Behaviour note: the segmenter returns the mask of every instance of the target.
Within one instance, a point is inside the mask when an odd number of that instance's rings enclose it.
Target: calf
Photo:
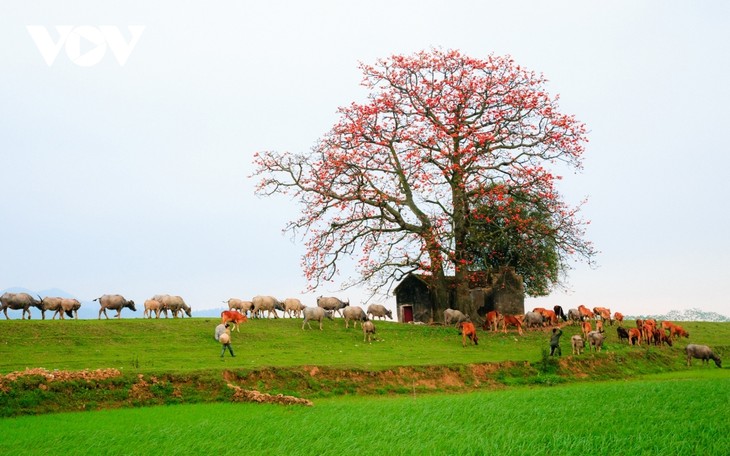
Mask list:
[[[239,324],[247,321],[247,316],[235,310],[225,311],[221,312],[221,323],[225,325],[227,323],[234,323],[236,331],[240,332]]]
[[[375,334],[376,331],[373,322],[370,320],[365,320],[361,325],[361,327],[363,331],[364,337],[363,341],[366,342],[371,342],[371,336]]]
[[[575,335],[571,337],[571,339],[572,351],[574,355],[578,355],[582,354],[583,351],[585,346],[585,342],[583,338],[579,335]]]
[[[692,358],[702,359],[703,364],[708,364],[711,358],[715,363],[718,368],[721,368],[721,359],[716,355],[713,352],[709,347],[705,345],[690,344],[685,347],[685,351],[687,355],[687,365],[691,367],[691,362]]]
[[[466,346],[466,342],[467,338],[476,345],[478,345],[478,339],[475,327],[473,323],[469,322],[461,322],[459,325],[462,336],[462,342],[464,347]]]
[[[678,337],[683,337],[688,338],[690,334],[681,327],[682,326],[676,325],[674,326],[673,326],[670,333],[670,337],[674,338],[675,336]]]

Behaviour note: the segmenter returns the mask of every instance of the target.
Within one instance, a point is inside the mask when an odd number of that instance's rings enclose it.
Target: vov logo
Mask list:
[[[27,29],[48,66],[52,65],[63,47],[69,59],[78,66],[89,67],[96,65],[104,58],[109,48],[120,66],[124,65],[138,42],[146,26],[128,26],[129,33],[132,37],[127,41],[117,26],[100,26],[96,27],[87,25],[77,26],[59,25],[55,26],[59,38],[55,41],[45,26],[35,25],[27,25]]]

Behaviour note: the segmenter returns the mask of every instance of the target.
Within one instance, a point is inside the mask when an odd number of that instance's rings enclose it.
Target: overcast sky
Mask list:
[[[336,108],[364,98],[357,63],[434,47],[455,48],[475,57],[509,54],[524,67],[546,74],[550,94],[560,94],[560,108],[586,123],[590,134],[582,174],[566,174],[560,188],[571,204],[589,198],[582,215],[591,221],[587,236],[601,252],[596,270],[578,263],[570,276],[569,289],[525,304],[530,309],[536,305],[605,306],[631,315],[694,308],[729,314],[730,253],[728,204],[730,159],[726,137],[730,123],[730,4],[726,1],[493,1],[335,2],[132,2],[28,1],[11,0],[0,3],[0,289],[18,286],[36,290],[60,288],[86,301],[107,293],[119,293],[138,302],[158,293],[181,294],[194,309],[219,307],[229,297],[249,298],[258,294],[300,298],[310,306],[317,295],[337,295],[359,305],[367,295],[363,290],[337,291],[339,282],[307,296],[300,264],[303,245],[280,230],[299,213],[296,205],[283,198],[260,199],[253,194],[252,157],[256,150],[305,151],[336,122]],[[114,26],[130,42],[132,25],[145,27],[123,66],[114,57],[125,50],[103,36],[99,26]],[[43,26],[58,52],[50,67],[27,26]],[[75,26],[62,44],[56,25]],[[379,299],[394,308],[394,297]]]

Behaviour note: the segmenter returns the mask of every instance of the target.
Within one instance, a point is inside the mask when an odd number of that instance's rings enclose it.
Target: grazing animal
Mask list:
[[[594,315],[595,314],[584,305],[579,305],[578,310],[580,314],[581,318],[581,321],[584,321],[593,319]]]
[[[227,302],[229,310],[237,310],[242,313],[246,314],[245,313],[253,309],[253,303],[250,301],[246,301],[236,298],[230,298]]]
[[[540,313],[533,311],[526,313],[523,321],[526,328],[537,327],[543,327],[543,317]]]
[[[230,310],[221,312],[221,324],[233,323],[236,331],[240,332],[240,323],[245,323],[248,319],[245,315],[235,310]]]
[[[600,318],[603,322],[608,321],[610,325],[613,325],[613,321],[611,319],[611,314],[610,309],[603,307],[596,307],[593,309],[594,315],[597,319]]]
[[[321,296],[317,298],[317,306],[326,310],[330,310],[334,313],[339,313],[342,317],[342,309],[350,305],[349,301],[343,301],[338,298],[334,297],[323,297]]]
[[[25,319],[25,314],[28,313],[28,319],[31,319],[30,306],[35,307],[42,311],[42,307],[41,301],[37,300],[27,293],[15,293],[5,292],[0,298],[0,302],[1,308],[6,318],[9,319],[7,309],[18,310],[22,309],[22,319]]]
[[[597,320],[596,323],[596,331],[603,333],[604,331],[603,325],[603,321],[601,320]]]
[[[641,345],[641,332],[639,329],[635,328],[630,328],[628,331],[630,345]]]
[[[51,297],[41,298],[39,297],[41,305],[39,308],[42,316],[42,320],[45,320],[45,312],[50,311],[54,312],[52,319],[55,319],[56,315],[59,314],[60,305],[63,298],[59,297]]]
[[[651,324],[651,320],[645,320],[643,324],[641,329],[642,335],[643,340],[648,344],[646,345],[651,345],[654,340],[654,331],[656,327],[654,324]]]
[[[666,344],[671,347],[673,345],[672,340],[664,331],[654,327],[653,333],[653,337],[655,345],[659,345]]]
[[[564,312],[562,307],[559,305],[555,305],[553,309],[554,313],[565,322],[569,319],[568,318]]]
[[[364,339],[363,337],[363,342],[371,342],[371,337],[375,334],[376,330],[374,325],[372,321],[370,320],[365,320],[361,325],[361,327],[363,331]]]
[[[629,344],[629,332],[624,328],[620,326],[619,326],[615,329],[617,329],[617,334],[620,342],[621,342],[625,339]]]
[[[257,318],[262,316],[264,311],[267,311],[267,318],[270,318],[271,314],[273,313],[275,319],[279,318],[276,311],[277,309],[283,311],[284,308],[279,300],[271,296],[256,296],[252,298],[253,308],[253,314],[257,315]]]
[[[163,295],[158,297],[153,297],[153,299],[157,300],[161,303],[162,307],[161,309],[165,309],[165,314],[167,317],[167,309],[171,312],[174,318],[178,318],[178,313],[180,313],[181,317],[184,317],[183,312],[189,316],[187,317],[192,317],[191,313],[191,309],[184,301],[182,297],[178,296],[167,295]]]
[[[671,328],[670,337],[674,338],[675,336],[678,337],[682,337],[689,338],[689,333],[680,326],[678,324]]]
[[[482,326],[482,330],[490,330],[494,332],[497,332],[498,323],[500,320],[500,316],[501,316],[499,312],[495,310],[488,312],[485,316],[485,320]]]
[[[108,320],[107,309],[117,311],[116,318],[121,318],[121,310],[126,307],[133,311],[136,311],[135,303],[131,300],[127,300],[121,295],[116,294],[114,295],[104,295],[98,298],[95,298],[94,301],[98,301],[100,305],[98,319],[101,319],[102,312]]]
[[[590,344],[590,348],[596,352],[600,352],[604,341],[604,334],[597,331],[592,331],[588,333],[588,339]]]
[[[569,320],[571,325],[575,323],[579,323],[582,319],[581,315],[578,309],[574,308],[570,308],[568,312],[568,318]]]
[[[448,308],[444,312],[444,324],[449,325],[453,323],[458,327],[459,324],[466,321],[469,321],[469,317],[468,317],[460,311],[455,309]]]
[[[392,311],[388,309],[384,306],[380,304],[370,304],[366,312],[369,318],[377,317],[384,320],[386,316],[390,319],[393,319],[392,315]]]
[[[154,311],[155,318],[159,318],[160,313],[162,309],[162,304],[158,301],[153,299],[149,299],[144,301],[144,310],[143,315],[148,318],[152,318],[152,314]]]
[[[310,321],[319,321],[321,331],[323,328],[323,319],[326,317],[333,321],[333,315],[334,311],[330,310],[326,310],[321,307],[307,307],[303,310],[304,320],[303,318],[302,330],[304,330],[304,325],[307,324],[311,330]]]
[[[503,333],[507,332],[507,326],[513,326],[517,327],[519,335],[523,335],[521,316],[501,315]]]
[[[618,322],[619,326],[621,326],[623,322],[624,318],[623,314],[619,312],[615,312],[614,315],[614,320]]]
[[[715,363],[718,368],[721,368],[721,361],[720,357],[713,353],[709,346],[703,345],[693,344],[689,344],[685,347],[685,351],[687,356],[687,365],[691,367],[691,362],[692,358],[702,359],[703,364],[709,364],[709,360],[712,359]]]
[[[581,331],[583,335],[584,339],[588,340],[588,335],[592,330],[592,326],[590,322],[589,321],[585,321],[581,323]]]
[[[346,324],[346,328],[349,328],[349,321],[352,320],[353,322],[353,327],[356,328],[357,322],[363,322],[369,319],[368,318],[365,312],[361,307],[357,306],[346,306],[343,311],[343,315]]]
[[[305,306],[301,302],[298,298],[286,298],[283,302],[284,314],[287,315],[291,318],[299,318]]]
[[[572,353],[575,355],[581,355],[585,347],[585,340],[579,335],[573,335],[571,338]]]
[[[77,299],[73,298],[64,298],[61,302],[61,306],[62,312],[59,312],[60,319],[64,319],[64,313],[70,318],[78,319],[78,309],[80,308],[81,304]]]
[[[478,345],[478,338],[474,324],[465,320],[464,322],[459,323],[460,330],[462,335],[462,343],[465,348],[466,346],[466,342],[467,338],[476,345]]]
[[[547,326],[548,324],[552,326],[556,326],[558,322],[557,317],[557,316],[554,311],[546,309],[542,309],[537,312],[542,315],[543,319],[543,326]]]

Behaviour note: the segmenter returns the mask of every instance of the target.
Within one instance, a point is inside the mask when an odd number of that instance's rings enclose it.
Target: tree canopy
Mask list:
[[[468,310],[468,280],[470,272],[493,264],[509,253],[515,239],[522,238],[520,261],[527,263],[531,246],[558,254],[552,259],[542,256],[563,270],[569,257],[591,260],[595,252],[583,238],[585,225],[578,217],[578,208],[568,208],[555,188],[556,178],[546,167],[558,162],[579,170],[587,138],[584,124],[559,110],[558,99],[545,92],[545,78],[516,64],[510,57],[491,55],[483,59],[470,58],[455,50],[432,50],[409,55],[395,55],[371,65],[361,64],[364,86],[370,91],[366,101],[339,108],[339,121],[306,153],[263,151],[254,156],[259,195],[290,194],[301,202],[302,213],[285,228],[301,235],[307,247],[302,266],[312,288],[332,279],[343,257],[356,257],[360,275],[350,284],[367,283],[374,291],[386,290],[411,271],[432,274],[436,298],[443,303],[454,285],[459,306]],[[547,287],[556,282],[554,265],[533,272],[549,276],[541,279]],[[526,242],[541,224],[550,228],[542,239]],[[481,241],[494,247],[489,254],[479,255]],[[494,211],[510,211],[510,217],[493,217]],[[512,204],[500,204],[500,195],[511,198]]]

